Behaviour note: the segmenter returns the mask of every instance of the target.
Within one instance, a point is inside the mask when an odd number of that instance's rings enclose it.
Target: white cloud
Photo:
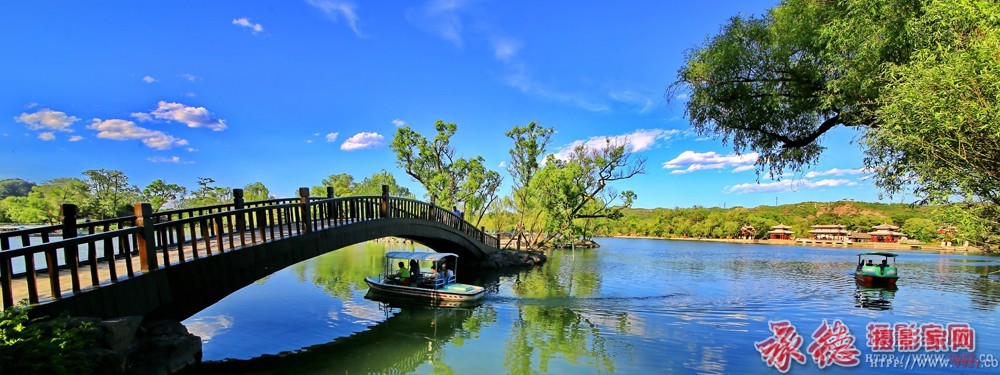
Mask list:
[[[253,23],[246,17],[240,17],[242,18],[233,19],[231,24],[251,29],[253,34],[256,34],[263,31],[262,25],[258,23]]]
[[[312,140],[307,140],[305,141],[307,144],[311,144],[315,142]]]
[[[198,78],[194,75],[189,73],[184,73],[177,75],[191,82],[195,82],[197,79]]]
[[[53,132],[43,132],[38,135],[38,138],[44,141],[50,141],[55,140],[55,136]]]
[[[392,124],[397,127],[401,127],[406,125],[406,122],[400,119],[395,119],[391,121]]]
[[[148,147],[160,150],[165,150],[177,146],[183,146],[189,144],[186,140],[174,137],[161,132],[139,127],[132,121],[117,119],[103,120],[94,118],[92,124],[87,128],[98,131],[97,138],[117,140],[126,140],[139,139]]]
[[[147,160],[153,163],[162,163],[187,164],[191,162],[183,162],[182,159],[177,156],[167,157],[157,156],[153,157],[147,158]]]
[[[83,136],[75,135],[73,137],[72,135],[69,139],[70,142],[76,142],[84,139],[84,137]]]
[[[330,143],[335,142],[339,134],[339,132],[331,132],[333,133],[329,133],[325,136],[326,142]]]
[[[359,37],[366,37],[359,28],[358,23],[359,20],[355,10],[356,6],[350,2],[330,0],[306,0],[306,3],[324,12],[330,20],[337,21],[342,17],[354,33]]]
[[[508,38],[494,38],[492,42],[494,51],[494,56],[498,59],[504,61],[510,61],[518,52],[523,45],[520,41]]]
[[[680,100],[686,100],[689,98],[689,94],[685,93],[682,93],[677,95],[673,98]]]
[[[756,152],[743,155],[739,155],[732,153],[724,156],[713,152],[698,153],[690,150],[682,152],[679,156],[662,164],[664,169],[672,169],[671,174],[681,174],[688,173],[700,170],[705,170],[729,168],[734,168],[732,172],[736,173],[753,169],[755,163],[758,157]]]
[[[639,129],[631,133],[612,136],[600,136],[592,137],[585,141],[581,140],[577,140],[561,148],[555,153],[555,157],[566,161],[572,153],[574,149],[582,145],[589,151],[601,149],[606,146],[609,139],[613,145],[625,144],[630,151],[635,152],[640,152],[653,148],[658,141],[667,141],[673,136],[681,132],[677,130],[651,129],[650,130]]]
[[[339,147],[343,150],[350,151],[381,146],[384,142],[384,137],[376,132],[360,132],[349,138]]]
[[[613,92],[608,95],[614,100],[625,103],[640,106],[639,113],[644,114],[649,112],[656,107],[653,100],[647,96],[632,90],[625,90],[623,91]]]
[[[463,24],[459,12],[465,5],[469,1],[457,0],[433,0],[428,2],[421,8],[416,10],[412,10],[407,13],[407,19],[416,26],[423,29],[428,32],[436,34],[458,47],[463,46]]]
[[[192,98],[196,98],[197,96],[198,95],[193,92],[186,92],[183,94],[185,97]]]
[[[498,166],[498,168],[506,168],[506,163],[505,161],[501,161]]]
[[[188,152],[197,152],[198,150],[192,147],[190,147],[186,149]]]
[[[510,71],[504,78],[504,83],[520,91],[525,94],[572,105],[591,112],[602,112],[610,110],[609,106],[603,102],[592,100],[583,95],[579,94],[550,89],[545,85],[535,80],[530,74],[527,67],[523,64],[519,63],[508,63],[508,67]]]
[[[829,170],[821,172],[811,171],[805,174],[805,178],[813,178],[823,176],[842,176],[849,175],[870,174],[874,173],[874,170],[867,168],[845,169],[834,168]]]
[[[157,109],[153,110],[150,114],[156,118],[176,121],[184,123],[189,127],[194,128],[206,127],[215,131],[220,131],[227,128],[225,121],[214,117],[205,107],[194,107],[186,106],[180,103],[159,101]]]
[[[150,114],[142,112],[134,112],[130,114],[130,116],[140,122],[148,122],[153,120],[152,116]]]
[[[32,102],[25,105],[25,109],[31,109],[38,106],[40,104],[36,102]]]
[[[68,132],[72,131],[69,127],[80,118],[72,116],[67,116],[64,112],[56,111],[47,108],[43,108],[33,113],[23,113],[13,119],[18,122],[25,123],[30,130],[52,130]]]
[[[153,83],[158,81],[153,77],[148,75],[147,75],[142,78],[142,80],[143,82],[148,83]]]
[[[772,193],[794,191],[805,189],[811,189],[831,187],[850,186],[854,186],[858,183],[844,179],[826,179],[818,181],[805,179],[801,180],[784,180],[771,182],[762,184],[758,183],[745,183],[732,186],[728,186],[723,190],[728,193],[737,193],[741,194],[748,193]]]

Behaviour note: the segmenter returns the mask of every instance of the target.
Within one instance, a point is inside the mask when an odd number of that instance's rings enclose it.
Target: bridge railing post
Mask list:
[[[382,188],[381,202],[380,209],[380,215],[379,217],[384,219],[389,217],[388,212],[389,190],[389,186],[383,183]]]
[[[428,218],[426,218],[430,221],[436,221],[435,202],[435,196],[431,196],[430,199],[428,213]]]
[[[236,188],[232,191],[234,206],[234,210],[241,210],[245,208],[244,190]],[[243,214],[236,214],[236,230],[242,234],[245,230],[246,225],[245,218]]]
[[[77,237],[77,223],[78,207],[73,204],[62,204],[61,209],[62,227],[63,239],[68,239]],[[79,277],[79,254],[77,245],[68,245],[64,247],[64,259],[66,264],[70,269],[72,290],[78,293],[81,289]],[[54,268],[50,268],[50,274]]]
[[[155,255],[155,250],[156,246],[155,239],[154,223],[152,219],[152,209],[150,203],[139,203],[134,205],[134,213],[136,217],[136,227],[140,229],[136,236],[137,248],[141,270],[147,272],[158,268],[157,259]]]
[[[300,218],[301,222],[299,223],[303,228],[305,233],[309,233],[312,232],[312,225],[311,214],[309,206],[309,188],[304,187],[300,187],[298,192],[300,199]]]
[[[334,204],[331,200],[331,202],[326,203],[326,213],[328,221],[333,224],[330,225],[335,225],[335,221],[336,217],[335,216]],[[326,186],[327,199],[331,199],[335,198],[335,194],[334,187],[330,186]]]

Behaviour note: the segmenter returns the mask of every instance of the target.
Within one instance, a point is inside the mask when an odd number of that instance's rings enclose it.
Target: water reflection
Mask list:
[[[892,300],[895,298],[896,290],[887,288],[867,287],[858,284],[854,292],[854,296],[856,307],[872,310],[883,311],[892,309]]]
[[[481,328],[495,319],[495,311],[488,309],[475,310],[458,308],[440,308],[408,304],[378,303],[378,309],[384,316],[385,320],[365,331],[336,339],[330,342],[276,355],[266,355],[248,360],[231,360],[203,363],[199,371],[207,373],[290,373],[301,374],[338,372],[343,373],[407,373],[415,371],[419,365],[429,364],[434,367],[434,371],[452,372],[442,357],[441,347],[450,341],[474,338]],[[457,338],[455,332],[462,332]]]

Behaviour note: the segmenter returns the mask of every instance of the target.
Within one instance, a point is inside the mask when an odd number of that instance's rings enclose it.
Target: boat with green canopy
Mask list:
[[[384,269],[382,275],[366,277],[365,280],[371,290],[388,297],[405,297],[426,300],[433,302],[472,302],[481,299],[485,293],[485,289],[479,286],[456,283],[458,255],[450,253],[410,252],[386,252]]]
[[[881,287],[895,289],[898,278],[898,274],[895,262],[896,254],[885,252],[867,252],[858,254],[858,262],[855,275],[855,278],[858,284],[867,287]],[[892,261],[891,265],[889,262],[890,258]],[[874,262],[879,259],[879,262]]]

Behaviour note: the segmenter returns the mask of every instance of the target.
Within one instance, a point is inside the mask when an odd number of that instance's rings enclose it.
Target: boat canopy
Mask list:
[[[449,257],[458,257],[458,255],[451,253],[422,252],[387,252],[385,255],[386,258],[399,259],[411,259],[421,261],[435,261]]]
[[[893,253],[883,252],[867,252],[865,253],[861,253],[858,255],[872,255],[890,257],[896,257],[897,255]]]

